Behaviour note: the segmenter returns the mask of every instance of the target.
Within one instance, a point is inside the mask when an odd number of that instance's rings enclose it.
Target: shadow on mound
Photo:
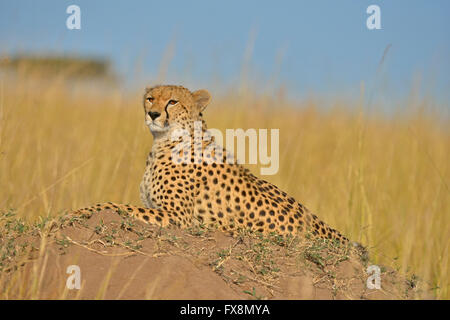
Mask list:
[[[10,213],[0,217],[0,239],[1,259],[0,298],[5,299],[92,299],[96,298],[107,299],[410,299],[424,296],[415,283],[408,281],[393,270],[381,267],[381,290],[367,289],[367,258],[354,250],[321,240],[284,239],[275,235],[267,237],[253,234],[242,234],[234,238],[217,231],[208,230],[200,226],[188,230],[166,229],[147,225],[107,210],[96,214],[89,219],[67,215],[30,226],[18,220]],[[76,284],[67,272],[67,267],[76,265],[80,268],[80,289],[67,290],[67,283]]]

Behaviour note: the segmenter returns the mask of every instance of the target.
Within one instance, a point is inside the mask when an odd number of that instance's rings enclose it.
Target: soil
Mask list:
[[[381,289],[369,289],[367,285],[369,260],[367,253],[322,240],[300,239],[296,237],[285,239],[275,235],[265,237],[244,232],[234,237],[198,226],[186,230],[161,228],[144,224],[106,209],[89,218],[66,215],[51,219],[45,219],[33,225],[29,225],[9,214],[0,215],[0,299],[7,299],[203,299],[400,299],[433,298],[428,291],[420,290],[416,279],[407,279],[394,270],[380,266]],[[68,284],[76,284],[67,269],[73,265],[78,266],[80,273],[80,289],[67,289]]]

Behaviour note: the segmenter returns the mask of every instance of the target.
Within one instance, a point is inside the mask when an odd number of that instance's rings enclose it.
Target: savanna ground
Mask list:
[[[281,94],[254,94],[247,90],[218,95],[212,87],[213,101],[204,114],[210,128],[280,128],[280,164],[278,174],[263,177],[282,188],[331,225],[368,248],[371,261],[332,244],[244,234],[234,239],[212,230],[163,230],[131,221],[125,217],[105,212],[88,220],[62,216],[64,211],[108,201],[140,205],[138,188],[152,139],[143,121],[142,92],[125,95],[121,89],[107,90],[102,94],[86,88],[76,89],[62,77],[19,76],[12,79],[2,78],[0,85],[0,209],[3,213],[0,219],[0,298],[301,298],[357,299],[362,298],[449,298],[450,155],[450,121],[446,110],[435,109],[432,99],[406,98],[397,112],[387,115],[380,113],[375,103],[368,111],[361,99],[336,101],[331,108],[321,109],[319,99],[292,101]],[[75,292],[64,289],[67,277],[65,267],[70,264],[80,265],[83,276],[83,288]],[[365,269],[370,263],[382,266],[382,291],[367,290]],[[258,166],[249,166],[253,172],[259,176]]]

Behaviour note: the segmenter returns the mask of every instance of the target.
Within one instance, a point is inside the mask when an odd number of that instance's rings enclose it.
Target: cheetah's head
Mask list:
[[[192,122],[201,118],[201,113],[206,107],[211,100],[211,96],[207,90],[200,90],[192,92],[185,88],[180,86],[168,85],[147,88],[144,97],[145,122],[154,136],[158,136],[163,135],[168,132],[171,128],[185,128]]]

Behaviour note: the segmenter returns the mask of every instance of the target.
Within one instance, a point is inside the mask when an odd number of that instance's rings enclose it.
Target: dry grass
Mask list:
[[[403,272],[416,275],[436,288],[437,298],[449,299],[450,192],[449,187],[450,123],[447,117],[429,109],[426,102],[413,101],[401,112],[390,117],[365,113],[356,103],[353,109],[338,103],[331,110],[319,111],[314,101],[293,102],[280,98],[231,93],[225,97],[216,98],[205,113],[210,128],[280,128],[280,169],[277,175],[265,177],[302,202],[330,224],[370,248],[374,262],[396,267]],[[42,78],[39,83],[26,78],[15,81],[1,81],[0,86],[0,210],[14,208],[19,216],[32,220],[42,216],[59,214],[62,210],[81,207],[104,201],[140,204],[138,186],[143,172],[145,159],[152,142],[151,136],[144,124],[140,92],[128,97],[117,90],[102,95],[70,89],[58,78],[51,80]]]

